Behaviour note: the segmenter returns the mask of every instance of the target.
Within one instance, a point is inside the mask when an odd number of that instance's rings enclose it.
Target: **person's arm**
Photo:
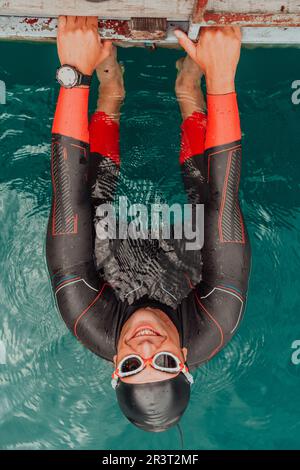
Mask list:
[[[223,95],[208,96],[208,120],[205,156],[207,160],[209,194],[205,205],[204,226],[204,246],[202,250],[203,269],[202,274],[202,281],[197,287],[195,291],[196,302],[208,326],[209,339],[208,343],[210,352],[208,358],[215,354],[230,340],[240,323],[245,306],[250,266],[250,245],[239,202],[239,189],[241,169],[241,136],[237,103],[235,93]],[[214,330],[214,340],[212,341],[211,329]]]
[[[88,120],[88,108],[89,88],[80,87],[71,89],[60,89],[52,130],[52,149],[51,168],[53,192],[52,207],[48,226],[47,241],[47,261],[54,293],[61,314],[66,324],[73,334],[95,353],[105,357],[105,346],[99,326],[102,309],[114,308],[116,302],[111,289],[98,275],[95,268],[93,254],[94,248],[92,210],[88,180],[89,141]],[[92,74],[98,63],[106,58],[109,48],[102,45],[98,38],[97,19],[60,17],[58,47],[61,64],[73,65],[85,74]]]
[[[196,309],[199,315],[197,322],[199,330],[192,335],[192,343],[190,349],[193,365],[202,363],[211,358],[232,338],[241,320],[245,305],[250,267],[250,246],[239,202],[239,190],[241,166],[241,131],[234,82],[240,47],[240,36],[234,27],[221,31],[214,31],[209,28],[200,38],[200,46],[191,46],[190,42],[183,39],[184,44],[195,60],[199,56],[201,60],[199,64],[204,69],[207,85],[207,100],[208,118],[205,143],[205,158],[207,169],[208,195],[205,205],[204,225],[204,246],[202,250],[202,279],[187,300],[187,308]]]

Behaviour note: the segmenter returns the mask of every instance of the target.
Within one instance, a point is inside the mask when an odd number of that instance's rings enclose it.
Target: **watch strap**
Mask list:
[[[92,77],[91,75],[85,75],[79,72],[78,73],[78,85],[76,86],[82,86],[80,85],[89,86],[91,85]]]

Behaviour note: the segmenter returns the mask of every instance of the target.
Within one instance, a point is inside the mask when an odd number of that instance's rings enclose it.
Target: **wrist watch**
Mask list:
[[[92,75],[85,75],[80,72],[74,67],[66,64],[58,68],[56,74],[56,79],[59,84],[65,88],[72,88],[77,87],[82,85],[86,86],[90,86],[92,77]]]

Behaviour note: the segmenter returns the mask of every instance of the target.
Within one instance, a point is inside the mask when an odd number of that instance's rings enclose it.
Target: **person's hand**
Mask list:
[[[200,67],[205,74],[207,87],[207,92],[211,94],[223,94],[235,91],[235,83],[234,85],[236,71],[240,56],[241,44],[241,31],[239,27],[203,27],[200,32],[199,39],[197,43],[192,42],[185,33],[179,30],[174,31],[179,43],[189,55]]]
[[[57,41],[58,53],[61,65],[71,65],[85,75],[91,75],[98,66],[101,63],[108,57],[111,51],[112,41],[102,41],[98,32],[98,17],[64,16],[59,16]]]

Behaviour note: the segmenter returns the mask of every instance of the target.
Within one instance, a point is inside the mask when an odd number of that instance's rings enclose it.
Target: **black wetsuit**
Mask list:
[[[172,319],[179,332],[182,346],[188,349],[187,364],[193,368],[210,359],[231,339],[241,320],[245,306],[250,266],[250,246],[239,204],[238,194],[241,166],[241,141],[239,140],[208,148],[201,154],[195,155],[183,162],[182,169],[184,182],[190,200],[205,203],[205,243],[202,252],[203,267],[202,279],[176,309],[153,300],[147,295],[132,304],[119,300],[112,287],[96,271],[94,256],[94,241],[93,208],[91,193],[96,177],[110,182],[109,187],[115,189],[119,170],[118,165],[111,159],[99,154],[89,154],[88,139],[80,140],[69,135],[62,135],[63,129],[56,123],[52,139],[52,161],[53,201],[47,236],[47,260],[54,292],[61,315],[71,332],[89,349],[106,360],[112,361],[123,324],[139,307],[152,305],[162,309]],[[109,192],[103,199],[109,202],[113,191]]]

